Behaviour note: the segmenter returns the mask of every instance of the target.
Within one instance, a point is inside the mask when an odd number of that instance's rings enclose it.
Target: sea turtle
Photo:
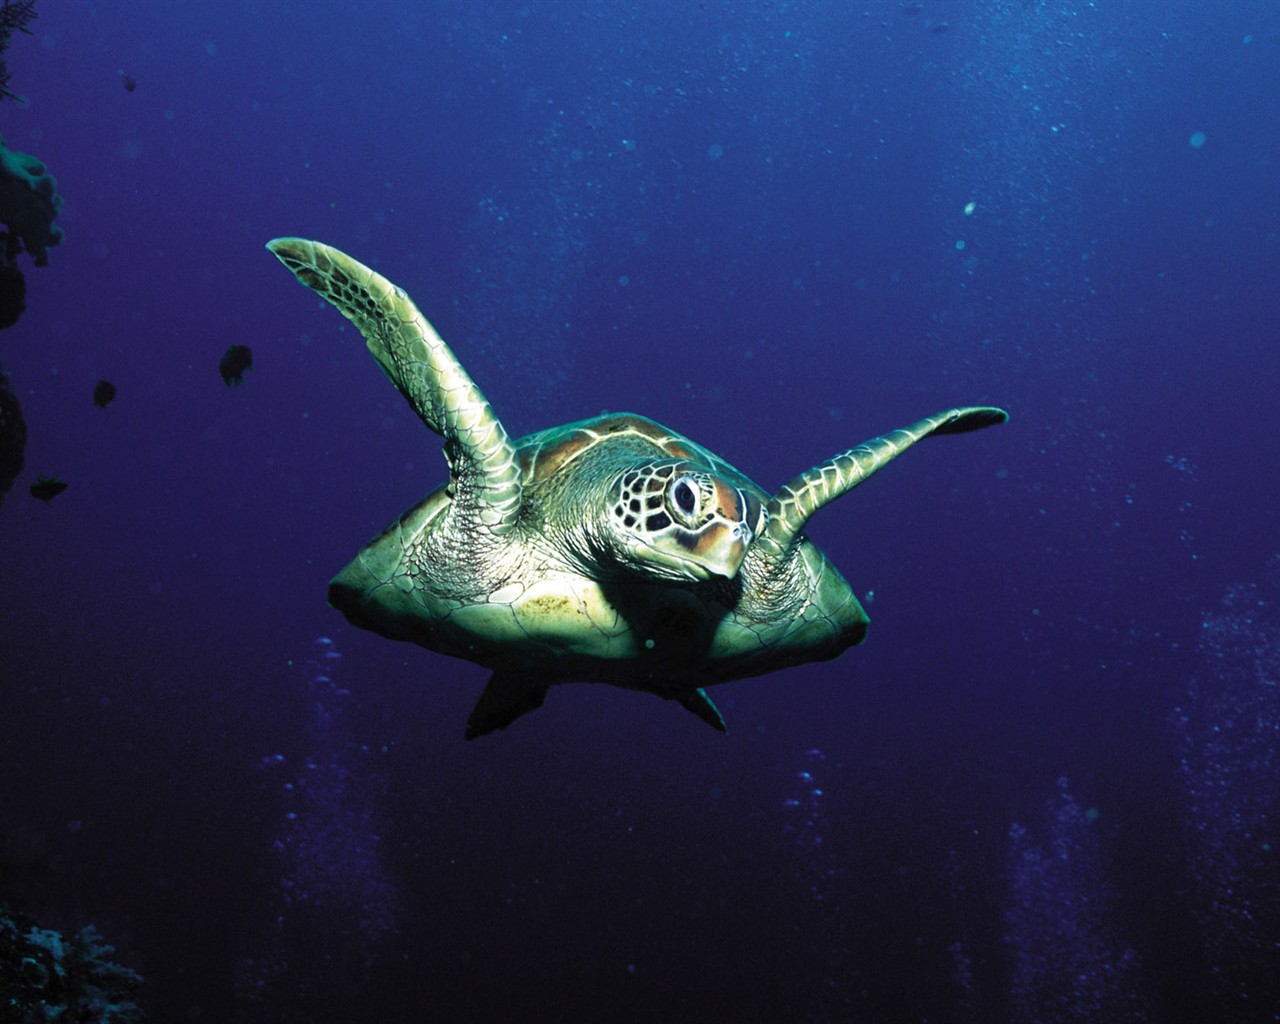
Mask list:
[[[704,687],[837,655],[863,640],[869,620],[846,580],[803,532],[808,518],[926,436],[964,432],[1003,422],[1008,414],[992,407],[953,408],[863,443],[801,474],[771,495],[712,452],[652,420],[630,413],[604,414],[513,440],[458,360],[404,291],[346,254],[316,241],[280,237],[267,246],[296,277],[352,320],[386,374],[428,427],[443,437],[450,478],[371,541],[329,584],[329,601],[355,625],[486,666],[494,672],[466,724],[467,739],[489,733],[541,706],[549,686],[568,681],[604,682],[674,700],[721,732],[726,726]]]

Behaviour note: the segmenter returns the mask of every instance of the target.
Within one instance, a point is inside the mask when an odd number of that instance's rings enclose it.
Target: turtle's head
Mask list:
[[[764,527],[765,510],[759,499],[727,480],[694,463],[678,460],[657,460],[628,470],[615,480],[609,512],[610,529],[628,566],[646,575],[668,580],[701,581],[715,577],[734,578],[753,540]]]

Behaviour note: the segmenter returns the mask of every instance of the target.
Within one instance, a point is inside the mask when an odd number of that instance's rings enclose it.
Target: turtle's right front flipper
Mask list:
[[[444,342],[402,289],[346,254],[322,243],[296,238],[278,238],[266,246],[303,283],[331,303],[356,326],[386,374],[426,424],[445,439],[445,453],[455,480],[455,499],[474,509],[476,520],[497,537],[507,533],[515,523],[521,504],[521,476],[514,446],[484,396]]]
[[[872,439],[844,452],[801,474],[780,488],[769,502],[767,526],[756,543],[759,556],[768,559],[785,559],[811,515],[820,508],[870,477],[911,446],[929,436],[963,433],[1003,423],[1009,418],[1003,409],[982,406],[953,408],[921,420],[909,426]]]

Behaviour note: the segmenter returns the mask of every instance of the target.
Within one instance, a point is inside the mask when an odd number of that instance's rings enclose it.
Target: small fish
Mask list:
[[[42,477],[30,486],[30,492],[33,497],[48,502],[68,488],[68,484],[57,477]]]
[[[232,345],[223,356],[219,365],[220,374],[227,386],[237,386],[244,383],[243,374],[252,368],[252,354],[248,345]]]
[[[94,402],[99,408],[104,409],[110,404],[116,395],[116,387],[111,382],[104,379],[99,381],[96,385],[93,392],[93,398]]]
[[[133,76],[122,71],[120,71],[122,85],[127,92],[132,92],[136,89],[137,85],[136,81]]]

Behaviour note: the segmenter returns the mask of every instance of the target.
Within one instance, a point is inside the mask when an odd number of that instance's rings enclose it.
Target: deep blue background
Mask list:
[[[26,476],[0,506],[0,827],[25,905],[58,928],[94,921],[144,975],[157,1020],[277,1020],[1272,1020],[1279,895],[1276,762],[1200,750],[1175,725],[1190,696],[1249,685],[1220,667],[1246,648],[1263,668],[1280,660],[1264,641],[1207,627],[1229,587],[1262,580],[1279,546],[1280,12],[1269,2],[573,3],[40,3],[34,34],[11,45],[12,87],[30,103],[0,105],[0,133],[58,177],[66,239],[28,279],[28,312],[0,343],[30,428]],[[664,702],[604,687],[566,686],[509,731],[468,745],[460,737],[484,671],[352,629],[324,603],[326,581],[375,532],[444,478],[438,443],[388,384],[345,321],[296,284],[261,246],[286,233],[337,244],[411,292],[517,435],[609,409],[643,412],[721,453],[768,489],[849,445],[953,404],[1001,404],[1013,415],[1005,428],[926,444],[815,518],[810,533],[870,603],[870,641],[838,660],[717,689],[727,738]],[[333,797],[348,810],[284,825],[283,783],[318,749],[352,773]],[[1215,863],[1204,835],[1249,848],[1250,925],[1214,925]],[[341,714],[318,714],[312,641],[327,634],[340,652]],[[1201,756],[1254,810],[1208,819],[1192,783]],[[282,897],[282,841],[340,891],[309,900]],[[245,387],[224,388],[217,359],[239,342],[255,352]],[[1014,822],[1071,872],[1025,871]],[[47,507],[24,494],[36,474],[60,474],[71,486]],[[120,390],[104,412],[89,397],[100,376]],[[1024,992],[1030,961],[1060,996]]]

